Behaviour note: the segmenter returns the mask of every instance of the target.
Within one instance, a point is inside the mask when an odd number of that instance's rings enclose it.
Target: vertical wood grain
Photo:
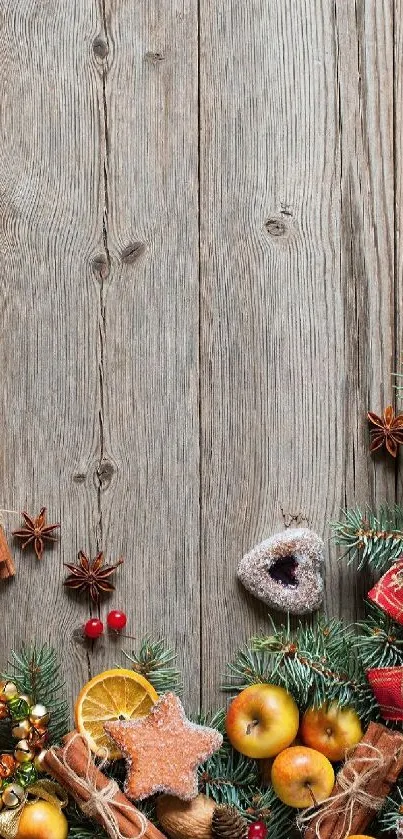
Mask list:
[[[62,588],[63,562],[72,561],[81,547],[85,549],[98,520],[93,479],[98,459],[99,437],[95,411],[99,401],[97,283],[91,265],[102,244],[102,213],[103,201],[98,100],[102,92],[93,66],[92,43],[98,28],[98,14],[94,4],[73,3],[67,15],[66,4],[18,0],[0,3],[1,36],[0,45],[0,149],[0,295],[1,430],[0,434],[1,508],[24,510],[36,515],[42,505],[48,508],[49,522],[62,522],[61,541],[38,562],[32,552],[23,552],[14,544],[18,572],[14,580],[0,587],[1,610],[4,617],[1,639],[1,668],[10,649],[24,643],[49,641],[60,653],[70,699],[88,676],[88,651],[73,640],[74,631],[86,616]],[[20,517],[7,513],[4,518],[8,534],[20,524]]]
[[[328,522],[347,504],[394,499],[394,466],[369,460],[365,414],[370,405],[379,410],[390,397],[390,372],[393,361],[393,19],[391,3],[359,2],[348,4],[326,0],[268,3],[258,0],[248,4],[201,1],[201,276],[202,556],[204,696],[208,704],[215,701],[223,667],[237,643],[269,625],[266,609],[237,586],[234,573],[243,552],[278,528],[296,523],[307,524],[328,538]],[[326,607],[331,614],[356,615],[366,581],[356,582],[354,570],[336,565],[334,551],[328,548]]]
[[[99,485],[100,539],[109,556],[125,556],[125,564],[119,571],[116,595],[102,608],[102,618],[110,607],[123,607],[129,616],[128,631],[139,639],[145,633],[162,635],[178,650],[179,660],[186,673],[184,697],[188,706],[198,707],[200,673],[198,360],[198,220],[197,3],[193,0],[175,0],[169,3],[150,0],[146,3],[105,2],[104,29],[98,34],[107,47],[100,68],[104,84],[105,180],[104,245],[108,271],[99,289],[100,309],[102,403],[100,407],[101,443]],[[94,667],[110,666],[114,638],[108,638],[94,650]],[[135,642],[116,640],[115,647],[134,648]]]
[[[395,212],[394,222],[395,240],[395,318],[396,340],[396,354],[395,369],[399,374],[403,374],[403,349],[402,330],[403,326],[402,311],[403,279],[403,241],[402,237],[403,219],[403,73],[402,65],[403,59],[403,5],[402,0],[394,0],[394,69],[393,76],[394,98],[394,140],[395,166],[394,170],[395,180],[394,208]],[[400,468],[398,473],[397,488],[397,501],[401,505],[403,496],[402,472]],[[400,396],[398,392],[397,407],[399,414],[403,412],[402,390]],[[395,384],[403,385],[403,377],[395,380]]]
[[[120,648],[136,645],[107,635],[92,648],[72,637],[89,613],[86,604],[62,590],[63,562],[74,560],[80,547],[93,555],[102,548],[111,563],[121,554],[126,560],[115,576],[116,594],[100,608],[103,620],[111,606],[126,609],[130,634],[163,633],[177,648],[184,668],[186,705],[197,708],[201,689],[204,705],[217,705],[222,672],[238,643],[268,625],[267,610],[237,586],[235,572],[243,551],[284,525],[307,524],[328,538],[328,523],[344,505],[395,500],[395,464],[368,455],[367,409],[380,410],[390,401],[396,324],[399,339],[401,274],[401,0],[289,0],[133,2],[118,0],[45,4],[44,0],[0,0],[0,262],[0,402],[0,507],[36,513],[46,504],[50,520],[62,522],[61,542],[39,562],[16,548],[17,579],[0,587],[3,622],[1,667],[8,649],[30,639],[50,641],[60,651],[71,700],[87,676],[120,660]],[[327,611],[350,618],[358,614],[367,580],[336,564],[335,551],[328,546],[326,602]],[[8,535],[20,520],[5,514]]]

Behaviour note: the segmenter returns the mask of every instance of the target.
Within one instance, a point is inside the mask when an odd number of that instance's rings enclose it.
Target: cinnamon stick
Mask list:
[[[385,726],[371,722],[366,733],[338,774],[335,786],[332,792],[333,797],[340,795],[345,789],[346,782],[352,784],[356,773],[363,774],[374,770],[363,789],[369,797],[367,806],[355,801],[352,810],[351,826],[348,821],[349,834],[362,834],[375,816],[375,809],[370,806],[371,796],[374,801],[386,798],[403,768],[403,735],[398,732],[391,732]],[[347,794],[343,797],[327,802],[313,817],[304,834],[305,839],[341,839],[345,839],[346,812],[354,798],[354,790],[350,796]],[[383,764],[376,767],[374,759],[380,752],[383,757]],[[340,781],[343,777],[343,787]]]
[[[88,762],[88,746],[81,736],[77,736],[77,732],[72,732],[63,739],[66,747],[74,739],[67,752],[62,748],[53,748],[48,751],[44,762],[47,769],[75,800],[79,807],[83,804],[87,804],[91,797],[91,793],[88,787],[88,783],[98,791],[103,790],[110,783],[110,779],[101,772],[92,761]],[[115,817],[122,835],[129,839],[134,839],[139,836],[139,812],[136,808],[123,793],[119,791],[115,794],[111,803]],[[166,839],[166,837],[148,820],[145,835],[146,839]],[[104,827],[106,827],[101,816],[97,814],[93,818]],[[118,807],[113,807],[113,802],[125,806],[122,810]],[[81,779],[82,783],[74,777],[74,773]]]
[[[3,527],[0,524],[0,580],[5,580],[15,575],[15,568],[12,556],[10,550]]]

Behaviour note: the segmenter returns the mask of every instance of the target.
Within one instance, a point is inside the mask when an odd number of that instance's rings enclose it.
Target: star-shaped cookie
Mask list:
[[[184,800],[190,800],[198,795],[197,768],[222,745],[222,735],[214,729],[194,724],[187,719],[181,702],[178,697],[171,693],[166,693],[156,702],[147,716],[135,720],[121,721],[111,721],[104,724],[105,731],[116,743],[127,763],[127,775],[125,783],[125,792],[132,800],[140,800],[159,792],[168,793]]]

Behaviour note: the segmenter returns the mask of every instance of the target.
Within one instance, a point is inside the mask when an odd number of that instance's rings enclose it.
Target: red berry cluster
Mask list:
[[[267,839],[268,833],[267,827],[263,821],[259,819],[259,821],[253,823],[249,826],[248,833],[248,839]]]
[[[112,610],[107,616],[107,625],[110,630],[117,632],[121,631],[126,626],[127,618],[124,612],[119,610]],[[99,638],[102,634],[104,630],[104,626],[101,620],[94,618],[87,621],[84,626],[84,632],[85,636],[92,640]]]

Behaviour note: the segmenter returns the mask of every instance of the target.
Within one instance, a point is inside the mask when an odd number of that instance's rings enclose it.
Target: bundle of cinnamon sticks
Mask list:
[[[373,819],[381,803],[390,792],[403,768],[403,734],[389,730],[381,724],[370,723],[366,733],[338,774],[331,798],[324,802],[313,815],[304,833],[304,839],[345,839],[350,835],[363,833]]]
[[[0,523],[0,581],[5,580],[15,575],[15,568],[5,533],[3,528]]]
[[[54,747],[47,752],[44,762],[47,770],[61,785],[83,811],[88,815],[91,808],[91,798],[97,798],[97,794],[101,792],[105,793],[106,788],[110,786],[111,782],[95,764],[91,758],[87,741],[74,730],[63,739],[64,747],[60,748]],[[167,839],[164,835],[135,807],[123,793],[117,789],[113,792],[111,800],[103,801],[102,807],[98,810],[94,807],[91,817],[99,823],[113,839],[123,837],[127,839],[134,839],[143,835],[147,839]],[[111,829],[111,812],[113,824]]]

